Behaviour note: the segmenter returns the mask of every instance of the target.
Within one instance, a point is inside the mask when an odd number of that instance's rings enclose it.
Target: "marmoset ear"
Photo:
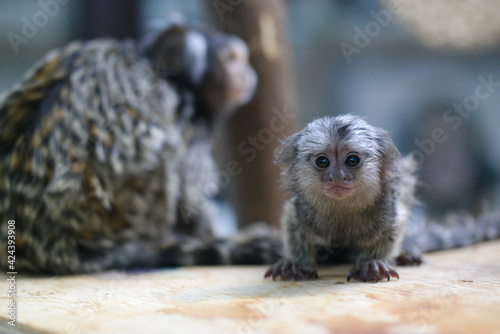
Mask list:
[[[289,164],[295,161],[297,157],[298,152],[298,148],[297,144],[301,136],[301,132],[298,132],[285,139],[276,149],[274,154],[275,158],[275,163],[279,165],[285,164]]]
[[[376,141],[379,146],[378,152],[381,158],[382,166],[382,170],[387,170],[395,161],[401,157],[401,154],[395,145],[388,131],[382,129],[378,129],[377,134]]]
[[[150,59],[155,67],[156,72],[162,77],[173,77],[182,80],[191,85],[195,86],[199,84],[207,67],[207,55],[208,47],[207,40],[203,33],[194,29],[183,26],[173,26],[158,36],[146,49],[146,54]]]

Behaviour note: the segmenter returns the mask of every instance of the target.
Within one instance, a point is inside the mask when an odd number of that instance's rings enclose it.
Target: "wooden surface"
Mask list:
[[[265,266],[223,267],[195,267],[134,273],[108,272],[90,276],[77,276],[46,278],[17,276],[18,325],[14,333],[210,333],[460,333],[500,333],[500,240],[463,249],[426,255],[426,264],[420,267],[399,268],[400,280],[380,283],[347,283],[345,278],[350,266],[344,265],[319,268],[320,279],[315,281],[295,282],[275,282],[263,279]],[[0,299],[2,323],[0,333],[8,333],[11,327],[5,324],[8,301],[6,293],[2,293]],[[5,275],[1,278],[0,291],[8,290]]]

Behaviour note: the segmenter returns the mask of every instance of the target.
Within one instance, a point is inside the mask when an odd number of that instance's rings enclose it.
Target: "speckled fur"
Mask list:
[[[63,274],[138,267],[208,263],[254,263],[269,255],[276,243],[267,242],[263,232],[247,232],[247,242],[230,240],[220,241],[212,239],[212,226],[216,223],[214,202],[211,198],[217,190],[204,191],[205,186],[211,179],[216,167],[210,154],[212,125],[217,113],[201,104],[195,88],[182,80],[182,73],[175,73],[169,78],[159,64],[164,55],[150,52],[146,55],[133,43],[102,39],[83,43],[77,42],[52,52],[37,64],[21,83],[0,100],[0,263],[3,269],[7,266],[7,220],[15,220],[16,252],[16,270],[20,272],[35,272]],[[209,45],[208,58],[230,38],[218,33],[197,31],[197,37],[216,35],[219,44]],[[260,242],[251,243],[257,234]]]

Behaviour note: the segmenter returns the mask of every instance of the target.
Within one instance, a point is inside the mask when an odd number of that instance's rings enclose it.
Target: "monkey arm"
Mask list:
[[[285,238],[284,242],[285,246],[285,253],[287,257],[291,262],[296,263],[303,267],[303,268],[316,266],[316,261],[314,258],[314,238],[311,232],[307,230],[307,229],[297,216],[295,205],[288,200],[285,205],[281,223],[285,233]]]
[[[399,248],[399,244],[398,239],[384,237],[367,247],[363,247],[356,261],[356,265],[351,269],[348,275],[348,282],[351,278],[360,281],[377,281],[386,277],[389,281],[392,276],[399,279],[399,275],[390,263],[395,253]]]
[[[214,201],[214,197],[219,190],[219,182],[217,178],[217,169],[213,160],[210,154],[211,147],[208,135],[204,131],[200,130],[198,134],[191,141],[182,155],[175,175],[178,175],[181,182],[179,205],[178,229],[192,235],[196,235],[202,238],[208,238],[212,237],[217,221],[217,209]]]
[[[391,238],[386,238],[386,237],[379,240],[367,247],[365,246],[360,249],[360,253],[356,261],[356,267],[359,267],[367,261],[376,260],[384,261],[388,262],[393,258],[395,254],[397,249],[399,249],[399,242]]]
[[[297,218],[295,207],[291,201],[286,201],[282,218],[282,225],[285,232],[285,239],[284,241],[286,258],[279,261],[270,267],[264,277],[271,277],[274,279],[281,277],[282,280],[293,279],[297,280],[313,278],[318,278],[316,267],[316,262],[314,258],[314,236],[305,228],[303,223]]]

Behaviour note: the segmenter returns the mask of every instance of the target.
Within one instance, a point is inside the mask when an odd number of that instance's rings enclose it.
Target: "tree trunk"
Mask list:
[[[226,161],[236,161],[240,167],[237,174],[231,178],[229,191],[238,219],[239,225],[243,226],[256,221],[264,221],[278,226],[285,194],[281,186],[278,166],[274,165],[274,151],[279,142],[297,129],[295,90],[290,49],[286,31],[286,8],[283,0],[265,0],[237,1],[222,0],[209,2],[216,21],[215,25],[227,32],[238,35],[246,41],[250,47],[250,58],[259,78],[259,82],[254,98],[228,119],[223,136],[226,148]]]

